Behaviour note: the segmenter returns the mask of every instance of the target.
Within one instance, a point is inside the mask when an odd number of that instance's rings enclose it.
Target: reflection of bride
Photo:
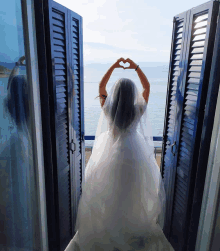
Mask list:
[[[102,110],[97,129],[92,153],[85,170],[85,178],[82,185],[82,194],[79,202],[77,218],[75,230],[76,234],[68,246],[65,251],[75,250],[88,251],[98,250],[109,251],[119,250],[123,251],[134,250],[173,250],[162,231],[164,221],[165,209],[165,192],[160,170],[156,162],[153,152],[153,144],[151,131],[148,117],[147,104],[149,92],[148,87],[148,95],[141,95],[135,84],[131,80],[124,78],[116,82],[112,88],[109,95],[102,93],[108,97],[101,102]],[[129,59],[125,60],[130,63],[130,69],[135,69],[138,67]],[[115,67],[120,67],[119,62],[124,60],[121,58],[116,62]]]
[[[1,161],[4,160],[4,165],[0,165],[1,176],[0,177],[0,192],[1,196],[0,201],[1,207],[5,208],[5,215],[1,215],[4,226],[3,232],[5,237],[4,243],[2,243],[2,238],[0,244],[3,244],[11,250],[21,250],[21,248],[26,248],[26,250],[38,250],[40,244],[34,244],[34,239],[37,233],[35,231],[38,227],[37,218],[36,188],[33,160],[32,143],[29,128],[29,117],[30,113],[29,108],[29,84],[28,86],[26,75],[20,75],[19,65],[20,66],[24,65],[25,56],[23,56],[18,61],[12,71],[8,80],[7,95],[4,101],[4,110],[7,112],[10,123],[10,133],[8,138],[0,146],[0,157]],[[7,119],[3,120],[2,125],[7,124]],[[2,199],[4,195],[5,199],[3,201]]]

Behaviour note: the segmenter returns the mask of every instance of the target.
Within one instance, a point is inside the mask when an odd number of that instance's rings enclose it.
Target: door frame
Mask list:
[[[33,118],[31,121],[32,132],[33,148],[33,153],[36,158],[33,158],[33,162],[36,173],[36,184],[39,208],[39,223],[36,227],[40,227],[40,240],[34,239],[34,242],[40,242],[41,250],[48,251],[48,233],[47,224],[46,201],[45,186],[44,165],[43,144],[42,125],[40,91],[39,75],[38,62],[38,58],[36,38],[35,15],[34,0],[22,0],[21,3],[22,12],[23,30],[24,34],[25,54],[26,58],[27,78],[28,82],[30,85],[30,100],[31,118]]]

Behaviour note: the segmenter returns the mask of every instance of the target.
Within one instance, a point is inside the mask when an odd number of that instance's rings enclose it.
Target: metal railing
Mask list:
[[[162,139],[164,138],[157,136],[153,136],[153,141],[162,142]],[[95,140],[95,136],[87,136],[89,135],[85,136],[85,140]],[[155,146],[154,149],[155,158],[156,158],[156,154],[158,151],[156,150],[162,147],[159,147]],[[92,146],[89,146],[89,148],[93,149],[92,148]],[[87,147],[88,149],[88,146],[86,146]]]

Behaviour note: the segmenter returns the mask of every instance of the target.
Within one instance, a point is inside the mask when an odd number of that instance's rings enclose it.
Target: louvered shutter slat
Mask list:
[[[72,34],[73,38],[78,38],[78,36],[77,32],[74,32],[73,30]]]
[[[185,122],[183,122],[183,126],[184,126],[192,130],[194,129],[194,126],[189,123]]]
[[[61,85],[57,86],[56,91],[56,93],[61,93],[66,92],[66,88],[65,90],[64,86],[59,86]]]
[[[55,70],[65,70],[65,67],[61,64],[55,64]]]
[[[177,172],[181,178],[182,177],[183,179],[187,179],[189,174],[189,170],[185,164],[183,163],[181,163],[181,166],[177,166]],[[185,191],[181,189],[182,192],[185,193]],[[175,188],[178,189],[178,188],[179,187]]]
[[[193,125],[194,125],[194,123],[195,121],[188,118],[187,118],[185,114],[184,113],[183,121],[186,121],[188,124]]]
[[[186,194],[183,193],[183,189],[181,190],[179,190],[180,188],[180,186],[178,186],[176,187],[175,191],[177,195],[178,195],[180,199],[178,203],[179,206],[181,204],[182,209],[183,207],[183,205],[180,203],[183,203],[184,199],[185,201]],[[176,173],[180,176],[178,172]],[[177,188],[178,187],[178,189]]]
[[[197,67],[193,66],[189,68],[189,71],[196,72],[201,72],[201,67]],[[204,50],[204,49],[203,48],[203,50]]]
[[[57,39],[63,40],[66,38],[62,35],[64,34],[54,32],[54,38]]]
[[[199,78],[200,80],[201,71],[199,72],[191,72],[189,75],[190,79],[191,77],[194,78]]]
[[[56,51],[54,49],[54,56],[58,58],[63,58],[65,61],[65,53]],[[63,39],[64,39],[64,38],[63,37]]]
[[[53,32],[59,33],[63,35],[64,33],[64,28],[62,27],[56,26],[53,22]]]
[[[202,29],[197,29],[194,33],[193,35],[201,34],[206,33],[207,29],[208,28],[200,28]]]
[[[187,89],[198,91],[199,87],[198,85],[189,83],[187,86]]]
[[[52,19],[53,21],[53,25],[56,26],[63,28],[64,28],[64,22],[53,17]]]
[[[58,39],[54,38],[53,41],[54,41],[54,45],[66,46],[65,45],[65,44],[63,40]]]
[[[59,58],[55,57],[54,59],[54,63],[57,64],[65,64],[65,62],[64,58]]]
[[[62,15],[63,14],[58,12],[54,11],[52,13],[52,18],[54,18],[58,20],[63,21],[65,20],[65,17]]]
[[[200,80],[196,78],[189,78],[188,81],[189,85],[190,83],[195,84],[199,84]]]
[[[202,27],[206,27],[208,23],[208,21],[204,21],[197,23],[198,22],[193,22],[195,23],[194,28],[195,29],[201,28]]]
[[[54,50],[58,52],[65,52],[65,50],[64,46],[58,45],[54,45]]]

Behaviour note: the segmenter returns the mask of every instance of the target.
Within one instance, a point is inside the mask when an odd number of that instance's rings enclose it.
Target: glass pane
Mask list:
[[[36,176],[35,169],[33,164],[32,135],[30,123],[31,119],[30,108],[29,104],[30,100],[30,92],[26,69],[21,5],[21,1],[17,0],[6,1],[1,5],[0,16],[0,111],[0,244],[1,250],[16,250],[23,251],[40,250],[40,227],[38,215],[39,209],[37,198]],[[17,66],[14,65],[18,62]]]

